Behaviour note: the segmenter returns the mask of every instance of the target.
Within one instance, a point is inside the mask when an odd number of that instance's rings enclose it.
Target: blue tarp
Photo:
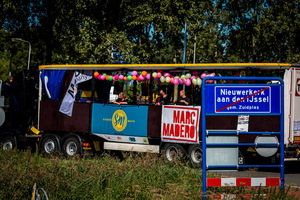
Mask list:
[[[64,77],[66,70],[43,70],[41,75],[41,79],[43,84],[43,88],[49,99],[54,100],[59,100],[62,85],[64,81]]]

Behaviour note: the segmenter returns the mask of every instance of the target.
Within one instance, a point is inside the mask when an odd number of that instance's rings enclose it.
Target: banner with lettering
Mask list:
[[[77,71],[75,71],[73,75],[72,79],[70,83],[67,91],[65,95],[59,110],[62,113],[67,115],[71,117],[72,115],[73,107],[75,99],[75,97],[77,93],[78,84],[89,80],[92,79],[92,72],[90,71],[83,73],[81,73]]]
[[[180,106],[168,105],[164,105],[162,111],[161,138],[163,142],[182,143],[199,143],[199,126],[200,114],[201,106]]]

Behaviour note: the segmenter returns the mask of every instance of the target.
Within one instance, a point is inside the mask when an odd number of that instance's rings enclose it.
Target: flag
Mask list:
[[[73,75],[72,79],[70,83],[67,91],[65,95],[59,110],[62,113],[67,115],[71,117],[74,103],[77,92],[78,84],[89,80],[92,79],[92,75],[91,73],[87,74],[87,73],[84,74],[77,71],[75,71]]]

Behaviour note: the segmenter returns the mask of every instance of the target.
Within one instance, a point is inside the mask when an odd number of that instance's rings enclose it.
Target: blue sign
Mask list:
[[[130,136],[134,136],[147,137],[148,106],[138,106],[122,105],[121,109],[119,105],[106,105],[94,103],[92,109],[92,118],[91,131],[92,133],[101,134],[119,135]]]
[[[206,102],[212,102],[210,103],[206,103],[206,113],[223,114],[237,114],[241,113],[246,114],[279,114],[281,109],[280,104],[281,92],[280,85],[265,84],[265,85],[215,85],[206,85]]]

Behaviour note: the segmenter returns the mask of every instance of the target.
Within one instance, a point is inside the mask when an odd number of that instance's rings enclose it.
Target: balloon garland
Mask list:
[[[167,72],[163,73],[160,71],[155,72],[151,73],[147,73],[147,71],[141,71],[143,72],[139,73],[136,71],[132,71],[131,75],[125,76],[122,74],[111,75],[107,75],[106,73],[101,74],[97,71],[93,74],[95,79],[102,80],[123,82],[125,81],[129,82],[133,80],[134,81],[138,81],[140,82],[145,81],[149,81],[152,74],[152,76],[155,81],[156,79],[158,84],[164,84],[162,83],[178,85],[179,84],[184,84],[188,86],[192,85],[192,83],[195,87],[196,85],[200,86],[202,85],[202,81],[206,76],[213,77],[217,75],[214,73],[202,73],[199,77],[197,72],[195,70],[193,73],[189,73],[180,75],[173,74],[173,75]],[[207,80],[208,83],[212,83],[215,81],[213,80]]]

